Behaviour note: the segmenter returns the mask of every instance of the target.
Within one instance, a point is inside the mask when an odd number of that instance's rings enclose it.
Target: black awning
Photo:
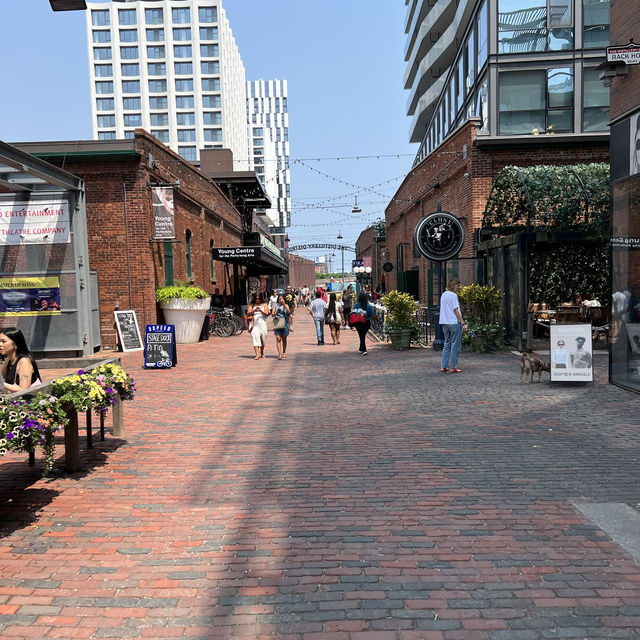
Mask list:
[[[263,246],[242,246],[240,247],[221,247],[212,249],[212,256],[214,260],[217,260],[241,265],[253,271],[257,274],[286,274],[288,271],[288,265],[281,257],[274,254]]]

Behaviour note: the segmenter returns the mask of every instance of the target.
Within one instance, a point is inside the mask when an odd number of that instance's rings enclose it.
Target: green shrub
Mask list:
[[[155,293],[157,302],[161,304],[175,298],[190,300],[202,299],[210,296],[207,292],[200,288],[186,283],[176,282],[176,284],[158,288]]]

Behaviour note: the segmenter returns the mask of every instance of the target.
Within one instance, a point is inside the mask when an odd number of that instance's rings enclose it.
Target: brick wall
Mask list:
[[[313,288],[315,281],[315,263],[311,260],[295,254],[288,254],[287,259],[289,267],[289,283],[294,289],[298,289],[306,285],[310,288]]]
[[[377,234],[376,230],[372,227],[368,227],[361,233],[356,241],[355,247],[357,260],[367,257],[371,258],[372,272],[372,287],[374,291],[379,284],[383,282],[383,276],[382,265],[388,258],[386,249],[387,245],[386,240],[376,242],[375,238]]]
[[[632,37],[636,43],[640,43],[640,8],[637,2],[626,0],[611,0],[610,9],[610,40],[612,45],[626,45]],[[628,65],[628,76],[613,78],[611,86],[611,101],[610,116],[612,120],[629,111],[637,109],[640,105],[640,65]]]

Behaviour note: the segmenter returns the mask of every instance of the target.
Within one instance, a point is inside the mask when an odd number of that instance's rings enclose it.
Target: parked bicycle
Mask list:
[[[241,318],[234,313],[233,309],[229,308],[221,308],[211,307],[207,313],[209,320],[209,335],[215,334],[221,337],[229,337],[233,335],[240,334],[244,331],[244,325]]]

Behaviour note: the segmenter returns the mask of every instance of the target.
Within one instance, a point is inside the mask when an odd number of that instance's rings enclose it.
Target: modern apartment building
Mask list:
[[[246,109],[246,83],[244,66],[220,0],[114,0],[106,3],[88,3],[87,28],[91,89],[93,138],[100,139],[132,138],[135,127],[144,128],[187,160],[197,163],[200,149],[227,148],[232,150],[239,170],[251,168],[252,158],[248,155]]]
[[[405,0],[406,10],[405,88],[410,92],[407,109],[411,117],[410,140],[421,143],[415,164],[423,160],[469,117],[481,118],[481,132],[492,138],[553,134],[560,140],[575,140],[608,136],[609,91],[599,79],[596,67],[605,60],[605,49],[609,42],[609,0]]]
[[[284,238],[287,228],[291,223],[288,110],[287,105],[287,80],[258,80],[247,82],[247,117],[249,124],[249,145],[256,173],[262,181],[272,203],[272,208],[265,211],[271,227],[272,235]]]

